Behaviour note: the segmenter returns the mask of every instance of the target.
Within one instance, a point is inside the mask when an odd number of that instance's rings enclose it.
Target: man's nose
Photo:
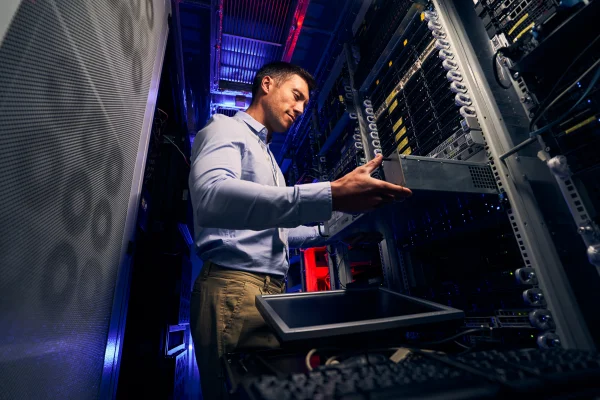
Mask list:
[[[298,103],[300,104],[296,104],[296,106],[294,108],[294,112],[296,115],[297,116],[301,115],[304,111],[304,103]]]

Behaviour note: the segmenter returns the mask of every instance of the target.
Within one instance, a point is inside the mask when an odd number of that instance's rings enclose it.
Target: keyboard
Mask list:
[[[362,399],[421,399],[425,398],[464,399],[506,398],[506,396],[526,396],[530,398],[592,398],[600,393],[600,354],[576,350],[551,349],[547,350],[525,349],[513,351],[486,351],[454,356],[448,356],[415,350],[399,363],[381,359],[361,365],[342,363],[318,368],[310,372],[278,377],[270,375],[265,375],[248,379],[244,382],[241,397],[253,400],[331,399],[357,400]]]

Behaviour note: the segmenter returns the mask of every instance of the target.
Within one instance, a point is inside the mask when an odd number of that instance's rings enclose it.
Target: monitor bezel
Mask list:
[[[427,324],[431,324],[460,319],[464,318],[464,311],[437,303],[405,295],[383,288],[374,289],[358,289],[315,292],[290,293],[271,295],[256,295],[256,307],[265,320],[275,331],[280,341],[285,342],[331,337],[341,335],[364,333],[383,330],[403,328]],[[356,321],[347,323],[339,323],[323,325],[319,325],[297,328],[290,328],[276,312],[269,303],[270,299],[305,297],[324,297],[333,296],[352,291],[373,291],[376,290],[382,291],[409,301],[433,308],[431,312],[393,317]]]

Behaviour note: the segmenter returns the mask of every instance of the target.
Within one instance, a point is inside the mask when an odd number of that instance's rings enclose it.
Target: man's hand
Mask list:
[[[351,213],[364,212],[369,211],[391,202],[411,196],[412,192],[407,188],[379,180],[371,177],[371,173],[381,165],[383,160],[383,156],[379,155],[366,164],[357,168],[343,177],[331,183],[333,210],[338,211]]]

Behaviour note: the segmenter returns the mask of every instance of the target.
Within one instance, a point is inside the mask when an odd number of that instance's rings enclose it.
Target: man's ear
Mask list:
[[[261,87],[265,94],[268,94],[274,85],[275,84],[273,78],[270,77],[270,76],[266,76],[262,79],[261,86]]]

